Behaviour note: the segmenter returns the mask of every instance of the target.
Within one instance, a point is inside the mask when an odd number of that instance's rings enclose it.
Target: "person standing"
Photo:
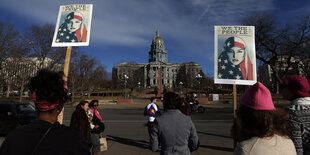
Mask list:
[[[164,109],[164,113],[156,118],[155,122],[151,129],[150,147],[152,151],[157,151],[160,143],[161,145],[161,155],[190,155],[190,152],[198,149],[199,145],[198,135],[197,134],[196,129],[192,121],[190,116],[187,116],[181,113],[180,108],[181,104],[181,98],[175,93],[169,92],[164,95],[163,103]]]
[[[189,104],[186,99],[182,98],[181,99],[181,104],[182,102],[180,109],[181,112],[186,115],[189,116],[190,114]]]
[[[281,92],[284,98],[290,101],[290,103],[287,108],[288,111],[290,116],[289,117],[289,123],[291,127],[291,133],[292,139],[295,145],[296,149],[298,155],[310,154],[310,105],[309,88],[309,84],[307,79],[303,77],[296,75],[289,75],[291,76],[284,77],[282,80],[283,84],[282,87]]]
[[[78,129],[82,134],[85,139],[90,145],[91,147],[91,134],[90,123],[88,119],[87,112],[89,106],[89,102],[87,101],[82,101],[76,106],[76,110],[72,113],[70,124],[70,127],[76,129]]]
[[[93,155],[97,155],[100,151],[100,138],[102,135],[103,130],[104,132],[105,127],[103,122],[100,122],[103,120],[98,110],[99,102],[98,100],[92,100],[89,105],[88,115],[92,116],[91,117],[91,141],[93,145],[92,151],[93,153]]]
[[[29,88],[33,95],[33,99],[38,115],[38,120],[35,121],[29,124],[18,128],[10,133],[3,142],[0,151],[0,155],[23,155],[27,154],[42,155],[90,155],[88,142],[82,137],[82,134],[78,131],[60,124],[57,121],[57,117],[63,108],[64,104],[68,100],[66,83],[65,85],[63,78],[63,73],[59,72],[54,72],[47,70],[40,70],[35,77],[31,78],[29,85]]]
[[[156,105],[157,99],[155,97],[151,97],[150,101],[152,102],[147,105],[146,106],[144,110],[144,115],[147,116],[148,116],[148,122],[147,124],[149,136],[150,136],[150,130],[156,118],[156,116],[160,115],[160,110],[157,104]]]
[[[246,91],[240,101],[240,107],[236,110],[237,116],[236,122],[232,129],[232,136],[238,143],[234,151],[234,155],[296,155],[296,151],[293,143],[289,136],[290,134],[289,126],[287,121],[288,117],[284,112],[284,110],[277,110],[274,106],[271,95],[268,89],[264,85],[259,82],[257,82]]]

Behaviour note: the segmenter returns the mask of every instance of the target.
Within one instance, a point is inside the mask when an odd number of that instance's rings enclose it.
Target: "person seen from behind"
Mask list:
[[[148,128],[148,132],[150,136],[150,130],[153,124],[154,123],[157,116],[160,115],[160,110],[157,104],[156,105],[157,99],[155,97],[151,97],[150,102],[152,103],[149,103],[149,104],[145,106],[144,113],[145,116],[148,116],[148,122],[147,124]]]
[[[272,97],[268,89],[263,85],[259,81],[247,90],[243,96],[240,101],[240,107],[236,110],[237,116],[236,123],[233,127],[232,132],[233,137],[238,143],[234,151],[234,155],[296,155],[296,151],[293,143],[289,136],[290,134],[290,129],[288,123],[287,124],[288,115],[284,113],[284,110],[276,110],[272,101]]]
[[[289,124],[291,128],[291,135],[298,155],[310,154],[310,109],[309,84],[307,79],[303,77],[296,75],[290,75],[282,79],[283,84],[282,85],[282,94],[284,98],[290,101],[290,103],[287,108],[289,115]]]
[[[75,111],[72,114],[70,123],[70,127],[76,129],[80,131],[85,139],[89,144],[91,147],[91,134],[90,123],[87,114],[88,107],[89,105],[88,101],[81,101],[76,107]]]
[[[181,113],[180,108],[181,104],[181,98],[175,93],[169,92],[164,95],[163,102],[164,110],[163,114],[157,117],[155,123],[152,127],[151,130],[150,147],[152,151],[157,151],[160,143],[161,145],[161,155],[190,155],[190,152],[198,149],[199,145],[198,135],[197,134],[196,129],[192,121],[190,116],[187,116]]]
[[[102,137],[102,132],[104,131],[105,127],[104,123],[100,121],[104,120],[103,119],[100,114],[98,110],[99,102],[98,100],[92,100],[89,105],[88,114],[91,118],[91,125],[90,123],[91,129],[91,141],[93,145],[92,151],[93,153],[93,155],[97,155],[100,151],[100,137]]]
[[[33,95],[33,99],[38,115],[38,119],[28,125],[23,126],[11,132],[6,138],[2,144],[0,151],[0,155],[28,155],[26,154],[41,155],[90,155],[89,148],[87,141],[83,138],[81,133],[78,131],[60,124],[57,122],[57,118],[68,98],[66,85],[63,79],[63,73],[46,70],[40,70],[35,77],[31,78],[29,88]]]

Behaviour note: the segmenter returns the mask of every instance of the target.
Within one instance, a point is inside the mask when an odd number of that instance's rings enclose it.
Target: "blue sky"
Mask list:
[[[173,63],[194,62],[201,63],[204,73],[213,73],[214,64],[214,25],[240,25],[240,21],[246,16],[252,13],[262,11],[274,14],[281,23],[292,23],[300,16],[306,12],[309,13],[310,7],[310,3],[305,0],[209,0],[23,0],[0,0],[0,21],[14,24],[17,29],[22,30],[28,28],[33,24],[38,24],[43,25],[47,23],[56,24],[60,5],[77,4],[93,4],[93,12],[92,23],[89,46],[80,48],[82,51],[99,60],[106,68],[108,72],[112,72],[112,67],[123,62],[131,62],[144,63],[148,61],[148,52],[157,27],[160,35],[163,38],[168,55],[168,61]]]

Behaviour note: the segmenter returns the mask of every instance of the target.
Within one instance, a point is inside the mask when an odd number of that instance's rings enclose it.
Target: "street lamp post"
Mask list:
[[[124,89],[125,87],[124,92],[124,98],[126,98],[126,88],[127,80],[130,78],[126,75],[124,75]]]
[[[139,87],[138,91],[140,95],[140,87],[141,83],[140,82],[136,83],[138,84],[138,89]]]
[[[180,87],[181,91],[180,89],[181,92],[179,93],[183,94],[183,89],[182,88],[183,82],[179,82]]]
[[[199,98],[201,97],[200,88],[201,83],[200,85],[202,77],[199,73],[195,78],[197,79],[199,86]]]

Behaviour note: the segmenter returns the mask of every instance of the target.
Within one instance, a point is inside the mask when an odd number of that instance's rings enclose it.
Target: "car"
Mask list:
[[[0,102],[0,133],[1,135],[5,135],[9,133],[11,131],[20,126],[28,124],[37,119],[37,115],[35,107],[31,104],[30,103],[12,102]]]

